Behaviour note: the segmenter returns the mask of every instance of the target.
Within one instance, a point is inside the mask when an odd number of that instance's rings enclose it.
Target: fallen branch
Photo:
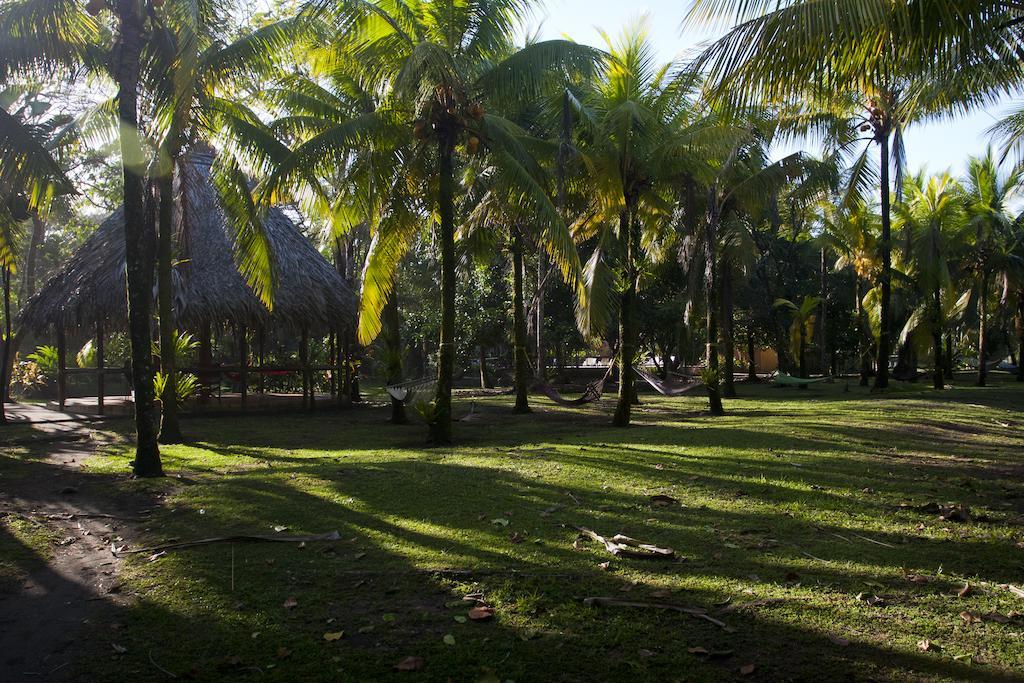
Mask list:
[[[723,622],[707,614],[707,611],[701,608],[688,607],[665,603],[660,603],[629,601],[608,597],[588,597],[583,601],[586,606],[595,607],[627,607],[660,609],[679,612],[704,620],[730,632],[734,630]]]
[[[887,548],[896,549],[896,546],[891,544],[873,539],[856,533],[851,532],[853,536],[861,539]]]
[[[57,513],[55,514],[48,514],[45,518],[56,521],[69,521],[75,519],[86,519],[91,518],[110,519],[137,522],[146,521],[138,517],[130,517],[101,513]]]
[[[261,542],[284,543],[299,543],[325,541],[337,541],[341,539],[340,534],[336,531],[316,535],[300,536],[263,535],[238,535],[210,538],[184,542],[172,543],[144,548],[118,551],[113,554],[153,553],[219,543],[230,542]]]
[[[609,539],[585,527],[573,527],[582,534],[600,543],[613,555],[641,559],[671,559],[675,557],[675,551],[670,548],[664,548],[650,544],[641,542],[623,535],[617,535]]]
[[[149,650],[148,654],[149,660],[153,666],[166,675],[170,678],[175,679],[178,677],[175,674],[161,666],[155,661],[153,657],[152,650]]]

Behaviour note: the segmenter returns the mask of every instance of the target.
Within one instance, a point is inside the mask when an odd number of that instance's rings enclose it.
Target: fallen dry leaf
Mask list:
[[[740,675],[746,676],[754,673],[756,669],[755,664],[748,664],[741,667],[739,671]]]
[[[332,642],[338,641],[342,639],[344,635],[344,631],[340,631],[336,632],[326,632],[323,634],[323,638],[325,641]]]
[[[961,598],[966,597],[972,593],[973,588],[969,582],[964,584],[963,588],[958,591],[957,596]]]
[[[480,605],[473,608],[468,611],[468,616],[470,620],[479,621],[488,620],[494,616],[494,610],[492,607],[484,605]]]
[[[935,643],[927,639],[923,639],[917,643],[917,648],[920,650],[925,652],[930,651],[939,651],[940,647]]]
[[[840,647],[846,647],[850,645],[850,641],[845,638],[835,634],[829,634],[828,638],[831,642]]]
[[[650,497],[651,504],[656,507],[667,507],[678,504],[679,501],[674,497],[662,494],[655,494]]]
[[[422,658],[415,656],[408,656],[392,667],[394,671],[418,671],[423,669],[424,665],[424,661]]]
[[[291,656],[293,650],[283,647],[278,647],[276,653],[277,658],[281,659],[285,659]]]
[[[708,650],[702,647],[698,646],[699,647],[694,647],[688,648],[688,652],[692,654],[703,655],[709,655],[710,653]]]
[[[294,609],[298,604],[298,600],[294,597],[287,597],[283,604],[283,609]]]
[[[982,621],[982,617],[975,613],[967,611],[962,611],[959,615],[965,622],[969,624],[974,623],[979,623]]]

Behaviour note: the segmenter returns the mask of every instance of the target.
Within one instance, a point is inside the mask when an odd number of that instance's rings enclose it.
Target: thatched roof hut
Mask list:
[[[178,195],[184,220],[179,220],[178,251],[174,275],[174,296],[177,327],[197,331],[203,324],[229,322],[253,328],[271,327],[327,332],[352,326],[357,299],[339,273],[309,242],[281,209],[272,209],[264,219],[276,264],[277,277],[271,313],[255,296],[236,267],[224,214],[209,178],[212,154],[205,150],[191,153],[179,170]],[[102,320],[108,329],[124,328],[127,318],[123,208],[114,211],[28,303],[21,314],[21,324],[41,334],[52,326],[63,329],[92,326]]]

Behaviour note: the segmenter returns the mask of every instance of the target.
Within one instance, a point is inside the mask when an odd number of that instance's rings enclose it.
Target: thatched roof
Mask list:
[[[178,179],[180,210],[184,211],[178,242],[177,262],[174,272],[174,297],[177,326],[195,331],[204,323],[234,322],[252,327],[271,326],[324,331],[347,327],[354,322],[355,296],[335,268],[312,246],[283,211],[273,208],[265,218],[265,228],[272,246],[277,275],[272,312],[267,310],[248,286],[234,263],[231,239],[218,198],[208,179],[213,155],[202,150],[191,154],[181,168]],[[21,324],[40,333],[55,324],[68,329],[80,326],[92,327],[101,317],[110,328],[124,327],[127,318],[123,213],[123,207],[111,214],[66,263],[27,304],[21,315]]]

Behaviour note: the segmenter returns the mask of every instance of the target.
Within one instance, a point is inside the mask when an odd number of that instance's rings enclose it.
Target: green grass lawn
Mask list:
[[[164,492],[166,502],[154,515],[145,544],[233,534],[313,534],[338,531],[341,542],[298,544],[219,544],[129,560],[124,579],[139,600],[120,617],[117,630],[97,625],[98,656],[86,665],[90,677],[113,680],[160,679],[158,668],[202,680],[260,675],[267,680],[377,680],[531,681],[796,679],[801,680],[1020,680],[1024,667],[1024,601],[1004,586],[1024,583],[1024,386],[996,378],[997,386],[937,392],[910,384],[879,397],[841,383],[802,390],[740,385],[741,398],[727,402],[728,417],[708,418],[700,395],[673,400],[644,396],[633,429],[608,427],[612,400],[582,412],[559,409],[538,398],[534,415],[512,415],[510,397],[457,400],[457,415],[476,402],[476,419],[456,425],[457,447],[428,450],[423,425],[390,426],[384,407],[307,415],[193,419],[184,424],[194,444],[162,449],[169,479],[119,484]],[[619,533],[675,549],[681,561],[618,560],[594,543],[576,542],[578,524],[608,536]],[[691,615],[647,609],[584,606],[591,595],[703,608],[730,627],[726,630]],[[126,473],[131,452],[119,445],[89,464],[95,476]],[[899,507],[950,502],[968,505],[970,521],[944,521],[938,512]],[[466,620],[472,592],[495,609],[491,621]],[[421,672],[393,673],[391,667],[407,656],[423,658]],[[653,493],[679,500],[668,507],[651,506]]]

